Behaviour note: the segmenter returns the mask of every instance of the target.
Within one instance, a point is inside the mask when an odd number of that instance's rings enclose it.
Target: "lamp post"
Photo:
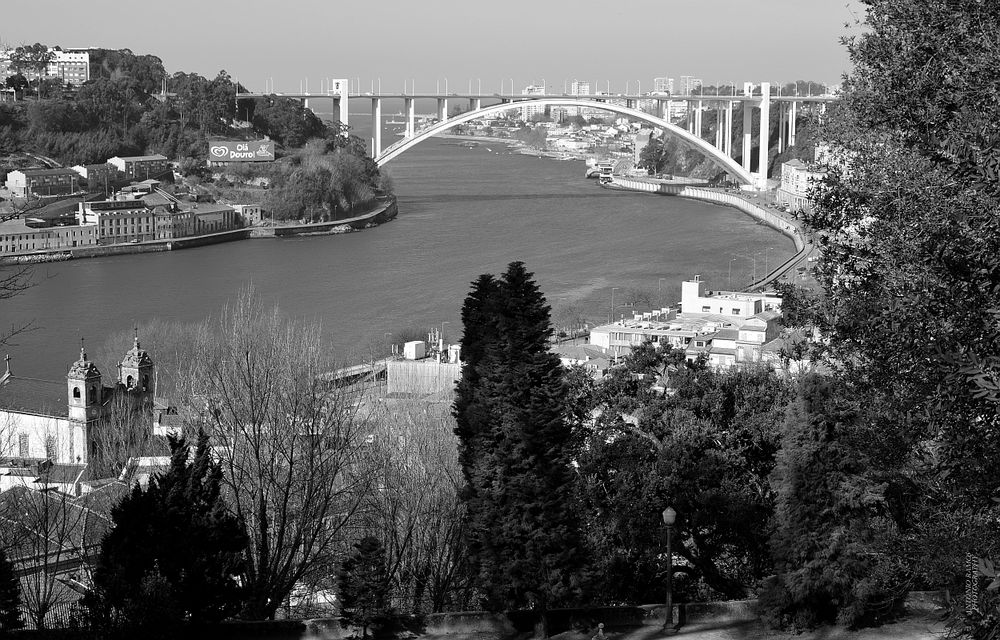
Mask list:
[[[662,308],[662,291],[661,287],[662,283],[666,278],[658,278],[658,303]]]
[[[665,607],[666,607],[664,627],[665,631],[672,630],[673,616],[672,585],[672,560],[671,539],[673,526],[676,520],[676,512],[672,507],[668,506],[662,511],[662,517],[666,530],[666,560],[667,566]]]
[[[729,262],[728,272],[729,288],[731,291],[732,289],[732,269],[731,271],[733,261],[734,261],[738,258],[731,258]]]
[[[765,247],[764,272],[765,276],[769,273],[768,268],[768,251],[774,248],[771,247]]]
[[[614,301],[614,292],[620,287],[611,287],[611,306],[609,312],[609,324],[613,322],[614,308],[615,310]]]

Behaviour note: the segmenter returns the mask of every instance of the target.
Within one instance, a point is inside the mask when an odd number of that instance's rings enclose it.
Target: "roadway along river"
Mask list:
[[[110,335],[154,320],[197,321],[213,315],[244,285],[250,282],[270,305],[276,303],[291,316],[320,321],[339,359],[366,352],[368,341],[382,342],[384,333],[412,326],[427,328],[447,322],[445,338],[458,340],[461,329],[459,311],[470,282],[483,272],[499,272],[512,260],[524,260],[552,304],[578,303],[594,320],[607,319],[612,287],[645,289],[655,294],[660,283],[664,305],[679,300],[679,281],[700,273],[713,289],[727,288],[731,265],[733,285],[749,280],[755,254],[758,273],[763,273],[765,256],[772,267],[794,253],[791,241],[732,209],[675,198],[607,191],[584,179],[584,164],[509,154],[504,146],[487,143],[470,150],[444,140],[430,140],[388,164],[399,199],[399,218],[382,226],[353,234],[281,240],[261,239],[172,252],[71,261],[37,267],[37,285],[16,298],[0,302],[0,328],[32,321],[36,328],[5,349],[12,356],[11,369],[18,375],[60,379],[77,355],[81,335],[109,378],[116,355],[103,346]]]

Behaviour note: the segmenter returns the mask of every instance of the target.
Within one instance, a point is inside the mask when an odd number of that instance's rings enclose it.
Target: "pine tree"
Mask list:
[[[183,438],[170,438],[171,464],[168,472],[151,480],[145,489],[137,485],[112,511],[113,528],[104,538],[94,577],[95,591],[86,601],[97,624],[135,626],[163,625],[187,620],[193,623],[216,622],[236,612],[241,604],[236,578],[243,566],[246,536],[237,519],[226,511],[220,493],[222,473],[218,463],[213,460],[206,434],[200,433],[194,457],[190,460],[190,447]],[[145,584],[160,585],[152,592],[159,601],[152,602],[149,594],[136,587]]]
[[[19,582],[14,572],[14,565],[0,549],[0,631],[10,631],[22,628],[24,625],[19,608],[21,601]]]
[[[338,575],[338,584],[341,607],[341,616],[344,623],[362,626],[362,638],[367,637],[370,626],[389,613],[387,603],[389,581],[385,551],[380,541],[376,538],[368,536],[354,544],[354,552],[344,560]]]
[[[478,568],[480,585],[487,595],[486,606],[495,609],[525,607],[540,611],[544,634],[545,610],[573,599],[576,573],[581,564],[579,525],[572,494],[573,480],[571,467],[574,439],[566,419],[566,391],[559,359],[547,350],[552,331],[547,303],[523,263],[513,262],[498,282],[490,276],[479,277],[462,311],[466,326],[462,344],[465,363],[455,406],[461,461],[467,485],[463,496],[468,510],[467,522],[471,561]]]
[[[782,445],[771,480],[776,491],[775,530],[770,541],[777,576],[766,583],[761,598],[764,617],[777,626],[809,627],[836,622],[845,625],[876,622],[880,615],[891,613],[906,591],[900,587],[905,578],[892,560],[879,553],[878,541],[889,536],[884,484],[874,483],[867,475],[873,464],[866,452],[866,439],[857,403],[847,399],[844,387],[814,374],[801,380],[798,398],[788,408],[782,435]]]

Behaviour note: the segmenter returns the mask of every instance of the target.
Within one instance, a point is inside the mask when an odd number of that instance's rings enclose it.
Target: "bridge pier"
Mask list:
[[[752,116],[753,104],[748,93],[742,101],[743,121],[742,162],[743,169],[749,173],[751,164],[752,120]]]
[[[724,118],[723,109],[720,102],[715,104],[715,145],[717,149],[722,150],[723,148],[723,135],[724,131],[723,124],[723,116]]]
[[[404,103],[406,114],[406,124],[405,137],[409,138],[415,136],[415,100],[411,97],[404,98]]]
[[[470,102],[470,111],[479,111],[482,107],[482,102],[481,98],[471,98],[469,102]]]
[[[790,106],[789,120],[788,143],[789,147],[796,145],[796,130],[797,108],[797,102],[793,101]]]
[[[696,134],[699,138],[703,138],[703,103],[700,99],[696,103],[695,122]]]
[[[770,105],[770,83],[762,81],[761,86],[760,119],[758,157],[758,170],[757,177],[759,189],[765,189],[767,181],[767,173],[769,158],[769,138],[770,134],[769,127]]]
[[[657,115],[660,119],[665,120],[669,120],[669,101],[665,100],[657,100]]]
[[[373,158],[381,154],[382,146],[382,107],[381,98],[372,98],[372,122],[373,144]]]
[[[448,117],[448,98],[437,98],[437,120],[444,122]]]
[[[733,113],[733,101],[729,100],[727,103],[725,121],[725,125],[724,152],[727,157],[732,157],[732,135]]]
[[[778,103],[778,120],[779,118],[778,130],[777,151],[779,154],[783,152],[785,140],[786,126],[786,111],[784,103]]]

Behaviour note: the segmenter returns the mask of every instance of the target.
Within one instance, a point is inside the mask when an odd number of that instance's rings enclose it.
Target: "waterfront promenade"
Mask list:
[[[304,235],[325,235],[351,232],[379,225],[396,217],[398,210],[395,196],[380,199],[378,206],[361,215],[328,222],[287,225],[249,227],[214,233],[170,239],[69,248],[64,247],[30,252],[0,257],[0,264],[30,264],[119,255],[162,252],[257,238],[277,238]]]

